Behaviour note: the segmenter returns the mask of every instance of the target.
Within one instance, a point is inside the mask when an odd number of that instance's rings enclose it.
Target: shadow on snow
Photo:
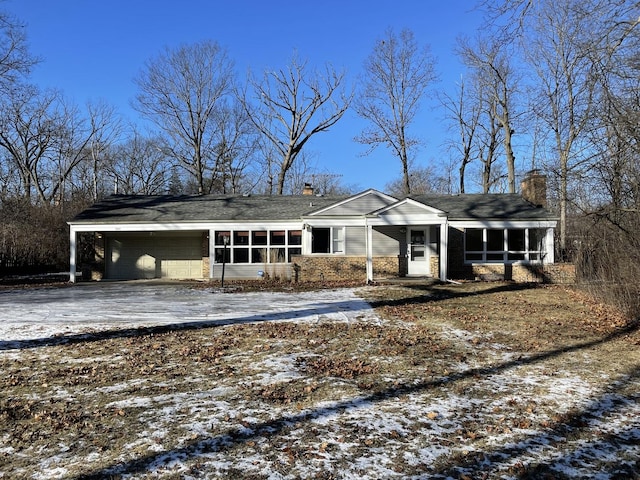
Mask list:
[[[75,477],[75,480],[92,480],[127,474],[139,474],[151,467],[178,458],[183,461],[211,452],[231,450],[245,442],[264,435],[270,436],[294,428],[300,423],[334,415],[343,411],[393,398],[419,393],[446,386],[465,379],[496,375],[521,366],[535,364],[565,354],[594,347],[614,340],[637,330],[640,325],[635,322],[602,338],[512,360],[491,366],[475,368],[433,380],[386,388],[358,398],[337,402],[332,407],[324,407],[267,421],[250,424],[240,430],[234,429],[217,436],[192,442],[182,447],[155,453]],[[490,451],[469,454],[469,458],[454,464],[450,462],[438,468],[425,467],[424,474],[412,478],[457,478],[468,472],[487,472],[496,461],[506,465],[511,460],[514,465],[512,475],[519,479],[550,478],[571,478],[562,473],[562,461],[571,464],[573,456],[580,455],[580,449],[574,449],[566,457],[554,457],[552,464],[523,465],[518,463],[519,456],[537,449],[553,448],[554,443],[564,443],[567,437],[575,435],[589,426],[590,419],[613,413],[627,403],[636,403],[636,398],[627,399],[616,394],[624,385],[640,379],[640,367],[636,366],[618,381],[612,383],[610,389],[581,410],[562,417],[543,431]],[[623,451],[627,446],[636,445],[640,442],[640,428],[636,423],[621,433],[604,435],[591,445],[605,447],[608,452],[607,458],[595,460],[603,464],[600,468],[601,473],[608,473],[613,478],[639,478],[640,461],[636,458],[627,463],[618,463],[611,451]],[[497,287],[477,292],[457,292],[453,289],[441,291],[438,296],[426,297],[422,294],[414,298],[395,301],[372,302],[373,306],[391,305],[435,301],[456,296],[477,295],[517,289],[532,288],[525,285],[502,285]],[[169,325],[150,329],[137,329],[127,332],[127,336],[141,334],[170,331],[176,325]],[[259,320],[249,317],[235,320],[250,322]],[[204,324],[198,323],[185,328],[202,328]],[[112,337],[122,336],[115,332],[107,332]],[[587,445],[583,441],[580,448],[587,449]],[[74,341],[87,341],[79,337]],[[103,338],[88,338],[88,340],[99,340]]]

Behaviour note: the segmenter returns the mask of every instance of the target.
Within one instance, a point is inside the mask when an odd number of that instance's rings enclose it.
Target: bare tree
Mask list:
[[[5,103],[0,106],[0,148],[4,149],[20,179],[23,195],[30,200],[34,197],[43,204],[54,202],[62,204],[66,197],[67,186],[75,169],[84,161],[91,142],[109,124],[104,122],[96,122],[83,116],[76,105],[64,99],[58,92],[53,91],[41,92],[31,85],[15,85]]]
[[[156,124],[165,133],[168,151],[181,162],[182,166],[193,175],[196,182],[198,193],[206,193],[205,173],[207,169],[215,170],[216,166],[208,164],[214,157],[213,152],[217,143],[216,129],[212,118],[222,99],[231,92],[233,77],[233,64],[224,49],[214,42],[206,41],[190,45],[185,45],[173,50],[167,49],[157,57],[147,62],[144,69],[135,80],[140,90],[133,105],[137,110]]]
[[[6,90],[16,83],[20,77],[28,73],[30,70],[39,60],[31,55],[28,50],[27,40],[25,30],[21,22],[6,12],[0,12],[0,88]]]
[[[114,107],[103,102],[93,103],[88,105],[88,110],[89,120],[91,127],[96,133],[91,139],[88,147],[87,156],[87,163],[89,163],[91,168],[91,188],[93,201],[97,201],[100,197],[102,193],[100,187],[102,175],[107,166],[109,153],[122,132],[122,126],[119,118],[117,118]]]
[[[240,95],[246,112],[255,126],[274,148],[279,155],[276,194],[282,194],[285,188],[287,174],[309,140],[318,133],[327,131],[340,120],[350,105],[352,96],[344,91],[344,73],[335,71],[330,65],[325,65],[323,73],[307,70],[307,61],[300,61],[295,55],[285,69],[265,71],[262,78],[258,80],[250,75],[248,81],[252,99],[246,91]],[[251,105],[251,99],[255,104]]]
[[[208,172],[207,185],[209,193],[215,192],[224,193],[237,193],[246,187],[245,178],[254,161],[254,157],[258,149],[258,134],[240,102],[235,99],[229,102],[225,102],[215,111],[213,120],[217,133],[217,142],[213,148],[214,161],[212,170]]]
[[[412,194],[421,194],[436,193],[443,194],[449,192],[449,180],[439,175],[435,167],[430,166],[422,168],[420,167],[410,168],[411,174]],[[386,184],[385,189],[389,194],[398,197],[404,197],[404,179],[400,177]]]
[[[402,30],[398,36],[392,30],[388,30],[382,39],[377,41],[372,53],[365,62],[362,89],[355,102],[356,113],[371,124],[355,140],[370,147],[369,152],[381,144],[389,148],[401,163],[405,194],[411,193],[409,165],[411,160],[411,152],[421,142],[416,138],[411,136],[408,130],[419,110],[420,104],[429,86],[435,79],[435,61],[427,47],[420,48],[410,30]]]
[[[454,124],[460,140],[451,142],[451,148],[457,152],[456,157],[459,156],[458,169],[458,177],[459,181],[458,188],[459,193],[465,193],[465,184],[467,168],[470,163],[474,160],[474,150],[477,140],[477,133],[481,116],[481,111],[482,103],[477,92],[475,92],[477,85],[472,84],[470,88],[473,93],[469,93],[469,88],[463,78],[458,86],[457,97],[452,97],[445,93],[441,97],[441,104],[445,109],[447,118]]]
[[[115,193],[133,195],[138,194],[147,195],[162,194],[168,192],[172,171],[172,167],[170,159],[163,152],[161,139],[142,135],[135,128],[129,139],[122,144],[114,148],[113,158],[108,167],[108,174],[113,177]]]
[[[15,170],[20,180],[23,196],[30,200],[33,194],[37,194],[40,172],[58,138],[61,123],[59,115],[54,106],[58,98],[58,92],[47,92],[43,94],[35,87],[31,85],[17,85],[11,89],[10,94],[0,106],[0,146],[5,151],[10,163]]]
[[[517,93],[517,80],[509,59],[512,55],[509,44],[495,38],[491,40],[479,37],[473,45],[468,39],[460,39],[458,45],[459,54],[463,61],[474,73],[475,78],[483,84],[482,93],[487,96],[486,102],[492,108],[487,112],[491,122],[497,121],[502,129],[502,139],[507,171],[508,190],[511,194],[516,192],[515,168],[515,155],[513,150],[512,139],[514,132],[514,98]]]

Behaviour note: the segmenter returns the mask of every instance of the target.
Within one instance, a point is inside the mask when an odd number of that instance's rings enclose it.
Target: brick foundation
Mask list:
[[[302,282],[351,280],[366,282],[366,256],[331,256],[313,255],[311,256],[295,256],[291,258],[294,265],[295,276],[294,280]],[[406,263],[405,257],[391,256],[387,257],[374,257],[373,262],[373,271],[374,277],[397,277]]]
[[[459,267],[456,271],[450,272],[450,279],[457,279],[480,280],[490,281],[497,280],[504,280],[513,281],[519,283],[526,283],[530,282],[539,283],[545,283],[568,284],[575,283],[576,277],[575,265],[571,264],[534,265],[518,264],[509,265],[499,264],[473,264],[464,266],[461,270]]]

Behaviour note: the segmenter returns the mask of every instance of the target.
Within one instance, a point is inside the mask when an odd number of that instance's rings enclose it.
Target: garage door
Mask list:
[[[114,236],[107,239],[107,252],[106,277],[112,279],[150,279],[154,278],[193,279],[202,278],[202,239],[200,234],[187,236],[152,235],[148,234],[142,235],[124,235]]]

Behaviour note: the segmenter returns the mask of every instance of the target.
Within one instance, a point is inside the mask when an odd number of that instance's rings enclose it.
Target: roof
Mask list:
[[[321,196],[299,195],[294,196],[264,195],[184,195],[177,196],[165,195],[144,196],[137,195],[114,195],[96,203],[73,218],[69,223],[96,223],[100,224],[166,222],[204,222],[217,220],[250,221],[272,221],[296,219],[349,197],[347,196]]]
[[[545,208],[537,206],[527,201],[520,194],[468,194],[448,195],[426,194],[424,195],[412,195],[408,197],[418,202],[435,208],[445,212],[450,220],[498,219],[527,220],[556,220],[555,216]]]
[[[71,224],[169,223],[228,221],[282,221],[295,220],[357,196],[263,195],[182,195],[178,196],[164,195],[147,196],[135,195],[114,195],[94,204],[71,220]],[[537,207],[517,194],[471,194],[449,195],[427,194],[406,197],[419,203],[445,212],[450,220],[472,220],[476,219],[491,220],[557,220],[546,208]]]

